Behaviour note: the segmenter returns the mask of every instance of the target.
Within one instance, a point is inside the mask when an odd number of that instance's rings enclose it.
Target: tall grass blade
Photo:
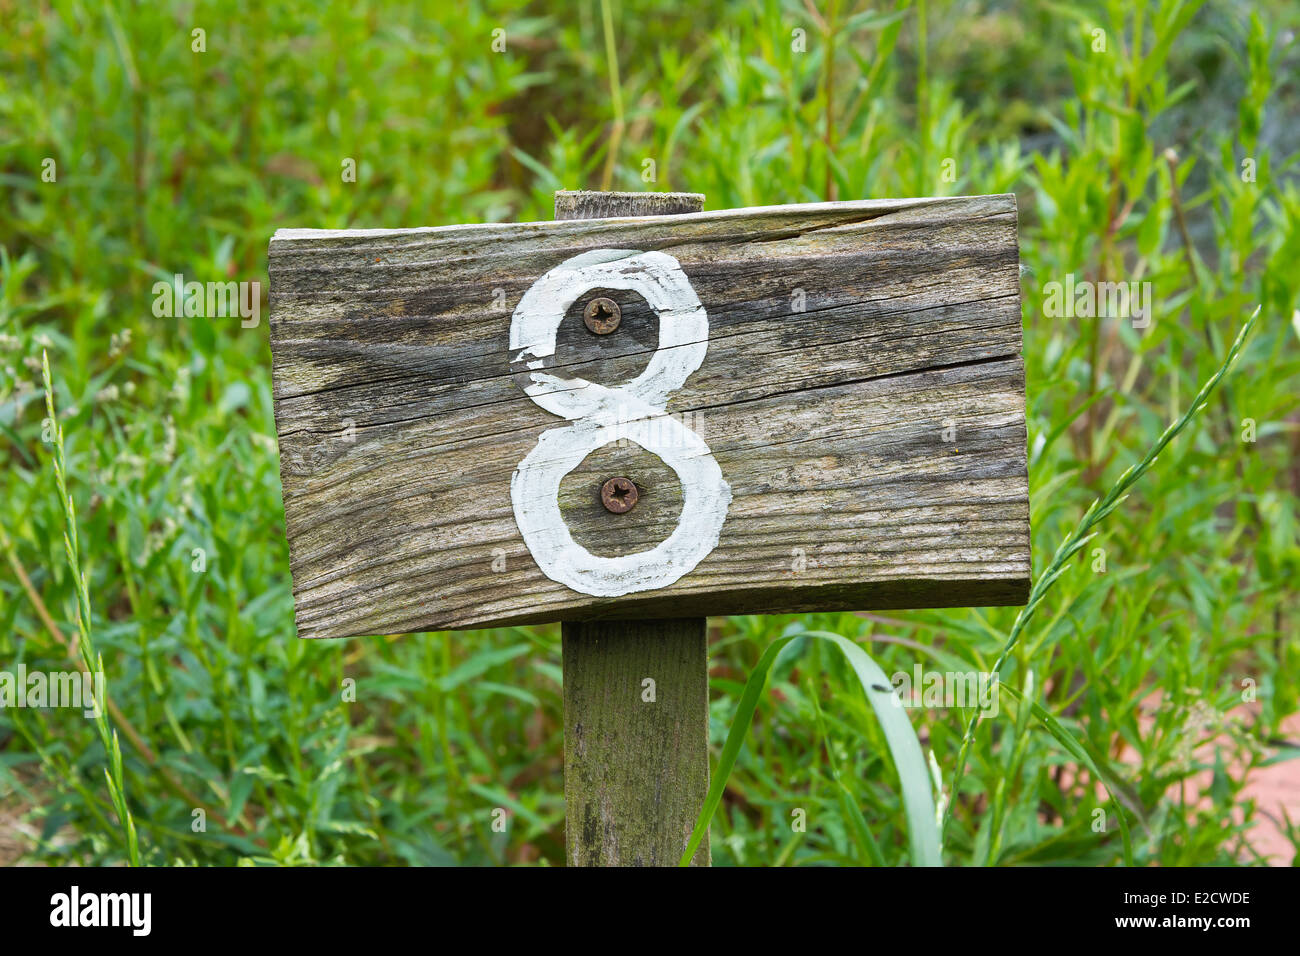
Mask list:
[[[780,654],[795,640],[805,637],[829,641],[843,653],[853,669],[881,725],[900,776],[905,813],[908,823],[910,858],[915,866],[942,866],[938,830],[929,773],[918,739],[884,672],[861,647],[841,635],[819,631],[798,631],[783,636],[769,644],[747,681],[696,825],[679,865],[687,866],[708,829],[751,724],[757,704],[771,670]],[[840,783],[841,795],[850,828],[857,842],[869,848],[875,846],[858,811]]]
[[[91,611],[87,578],[81,566],[75,512],[66,484],[67,467],[63,431],[55,412],[52,382],[47,353],[42,350],[42,370],[47,414],[53,430],[54,448],[53,467],[57,491],[64,515],[64,547],[68,565],[73,577],[77,601],[78,648],[85,669],[92,675],[104,673],[102,657],[95,652],[91,632]],[[108,758],[108,765],[105,769],[106,784],[121,826],[130,866],[140,866],[138,840],[135,824],[126,801],[125,781],[120,747],[116,730],[110,731],[107,720],[107,694],[106,681],[102,683],[104,699],[96,702],[94,721]]]

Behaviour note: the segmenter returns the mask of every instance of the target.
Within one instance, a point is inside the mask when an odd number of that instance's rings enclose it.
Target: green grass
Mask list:
[[[397,226],[548,218],[555,188],[684,189],[706,193],[708,207],[897,196],[1016,192],[1019,202],[1035,574],[1054,583],[1030,619],[1011,608],[714,619],[711,733],[718,754],[764,651],[790,628],[835,632],[857,642],[883,670],[999,670],[1003,707],[968,734],[971,711],[908,709],[947,814],[942,856],[947,864],[1183,865],[1256,860],[1246,835],[1262,816],[1241,791],[1250,770],[1297,753],[1283,722],[1296,713],[1300,552],[1300,266],[1300,13],[1292,3],[889,4],[691,3],[669,12],[645,0],[574,5],[438,5],[64,2],[0,5],[0,519],[0,669],[67,670],[91,636],[108,678],[107,733],[75,710],[0,710],[0,814],[24,818],[28,860],[127,863],[136,838],[143,863],[561,863],[564,857],[558,628],[303,642],[294,636],[264,322],[155,318],[151,286],[162,277],[263,282],[267,239],[278,226]],[[715,864],[800,865],[910,860],[907,810],[884,731],[839,652],[815,640],[775,661],[712,825]],[[1045,315],[1045,286],[1067,276],[1153,283],[1152,324]],[[1187,413],[1257,303],[1261,317],[1228,376],[1078,552],[1053,557],[1086,512]],[[48,353],[61,445],[47,426],[41,354]],[[510,814],[505,834],[490,827],[496,807]],[[205,29],[206,53],[192,53],[193,28]]]

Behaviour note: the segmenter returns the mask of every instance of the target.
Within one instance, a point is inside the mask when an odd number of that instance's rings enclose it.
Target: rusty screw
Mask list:
[[[584,309],[584,322],[587,328],[595,334],[602,335],[608,334],[617,329],[621,321],[621,308],[615,301],[607,297],[598,297],[591,300]]]
[[[607,480],[601,487],[601,500],[607,510],[615,514],[621,514],[629,512],[637,503],[639,496],[637,487],[630,479],[623,477],[615,477]]]

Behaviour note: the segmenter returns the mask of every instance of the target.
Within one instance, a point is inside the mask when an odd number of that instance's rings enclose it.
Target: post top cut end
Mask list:
[[[555,191],[554,204],[554,216],[558,220],[605,218],[630,215],[673,215],[700,212],[703,208],[705,196],[699,193],[671,192],[623,192],[572,190]]]

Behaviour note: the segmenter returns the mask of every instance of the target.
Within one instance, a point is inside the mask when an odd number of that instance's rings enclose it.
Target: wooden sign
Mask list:
[[[298,631],[302,637],[332,637],[604,618],[683,617],[767,612],[1024,603],[1030,571],[1025,415],[1015,198],[1009,195],[793,205],[662,216],[393,230],[279,230],[269,246],[274,395]]]

